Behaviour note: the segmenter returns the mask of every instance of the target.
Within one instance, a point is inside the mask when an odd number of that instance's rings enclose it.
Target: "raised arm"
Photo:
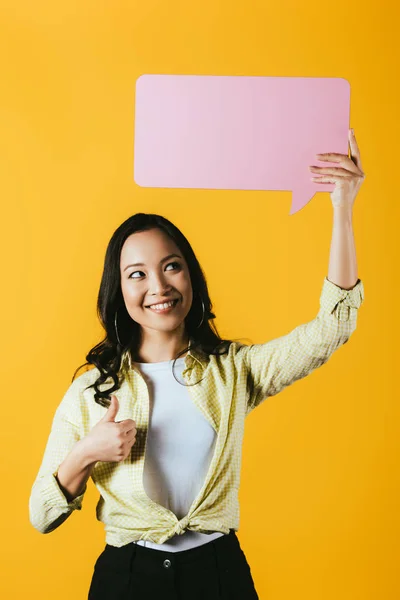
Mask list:
[[[244,347],[240,350],[243,354],[248,376],[249,397],[246,415],[250,412],[267,397],[274,395],[297,380],[304,377],[325,363],[336,349],[347,342],[356,327],[358,310],[364,299],[364,285],[358,277],[352,215],[355,198],[365,177],[362,169],[359,149],[353,133],[349,132],[350,156],[334,153],[316,155],[321,160],[338,163],[340,167],[310,167],[319,183],[335,183],[335,189],[331,194],[333,210],[333,225],[328,274],[325,278],[320,300],[320,309],[315,319],[297,327],[286,335],[266,343]]]
[[[319,167],[313,166],[309,168],[314,174],[313,179],[319,183],[335,183],[335,190],[330,194],[333,210],[333,225],[328,272],[328,280],[345,290],[352,289],[358,280],[358,272],[353,227],[353,209],[356,197],[365,178],[361,162],[360,151],[354,134],[351,129],[349,133],[350,156],[334,153],[320,154],[316,155],[320,160],[337,163],[339,167]]]
[[[325,363],[337,348],[346,343],[356,327],[358,309],[361,305],[364,298],[364,291],[363,284],[360,280],[352,290],[343,290],[325,278],[320,299],[320,309],[315,319],[297,327],[286,335],[262,344],[254,344],[250,346],[244,346],[240,349],[246,366],[249,396],[246,414],[248,414],[265,399],[276,394],[296,381],[303,378]]]

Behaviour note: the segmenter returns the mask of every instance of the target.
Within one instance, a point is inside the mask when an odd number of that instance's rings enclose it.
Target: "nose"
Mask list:
[[[160,275],[154,275],[153,279],[152,277],[151,283],[149,287],[149,291],[150,295],[156,295],[163,296],[166,292],[171,290],[172,288],[166,282],[163,275],[159,276]]]

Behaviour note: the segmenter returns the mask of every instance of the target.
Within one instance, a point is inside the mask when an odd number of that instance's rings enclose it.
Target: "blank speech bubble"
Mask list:
[[[165,75],[141,75],[136,82],[134,161],[134,180],[140,187],[258,190],[292,190],[291,215],[306,205],[317,191],[333,192],[336,184],[319,184],[310,180],[314,174],[308,169],[309,165],[338,167],[337,163],[316,160],[315,154],[333,152],[348,155],[348,138],[350,103],[350,83],[344,78]]]

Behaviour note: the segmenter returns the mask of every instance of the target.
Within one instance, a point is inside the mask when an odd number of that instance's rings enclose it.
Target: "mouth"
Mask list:
[[[144,307],[155,313],[165,313],[169,312],[175,308],[179,301],[179,299],[174,299],[171,305],[164,308],[154,308],[149,305]],[[154,305],[152,306],[156,306],[158,305]]]

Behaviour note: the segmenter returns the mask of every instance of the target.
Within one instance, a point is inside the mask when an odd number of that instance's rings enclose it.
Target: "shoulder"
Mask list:
[[[70,389],[74,389],[76,391],[84,391],[86,387],[90,386],[97,380],[100,375],[100,370],[96,367],[94,367],[89,369],[74,379],[70,386]]]
[[[245,359],[246,354],[247,350],[250,346],[238,340],[231,340],[225,349],[224,353],[220,354],[213,355],[212,359],[218,364],[225,367],[231,366],[233,368],[239,368]]]
[[[100,375],[99,369],[93,367],[76,377],[70,384],[66,390],[63,397],[57,408],[56,413],[57,417],[64,419],[76,426],[80,431],[81,436],[86,434],[88,425],[91,423],[93,417],[102,416],[102,408],[94,399],[95,390],[92,385]]]
[[[99,376],[100,372],[98,368],[94,367],[86,371],[77,377],[71,382],[64,395],[60,407],[78,408],[81,404],[85,402],[89,395],[93,399],[94,388],[90,388]]]

